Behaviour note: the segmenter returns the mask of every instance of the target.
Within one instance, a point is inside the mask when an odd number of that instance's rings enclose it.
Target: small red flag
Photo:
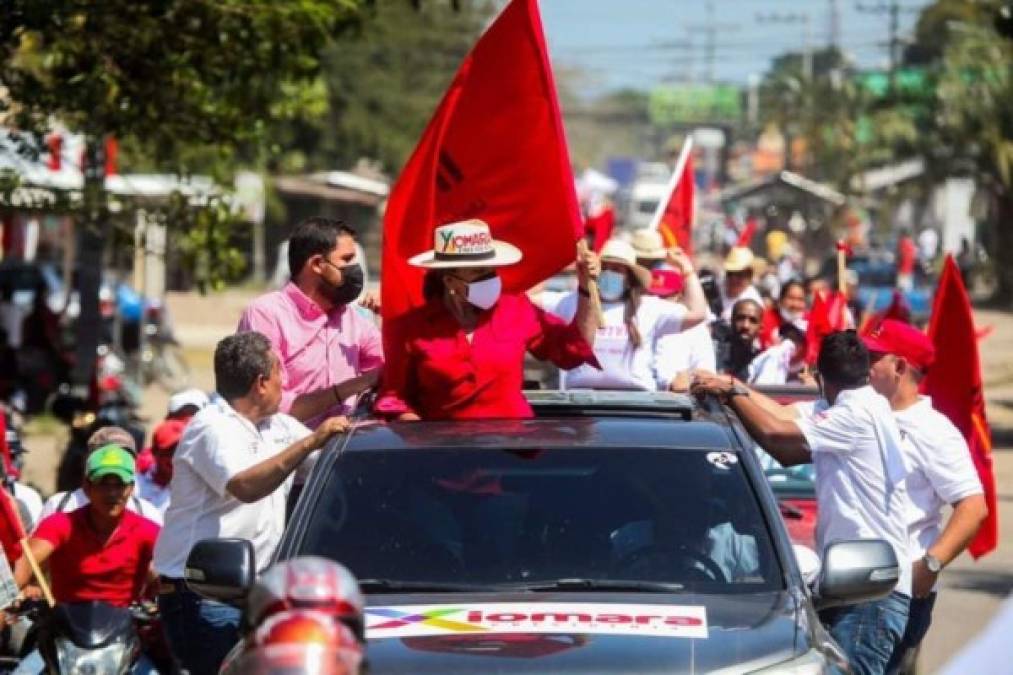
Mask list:
[[[736,246],[741,247],[750,248],[753,239],[757,231],[759,223],[755,217],[749,217],[746,221],[744,227],[737,240]]]
[[[118,174],[118,142],[114,136],[108,136],[105,140],[105,176],[112,176]]]
[[[875,331],[884,320],[891,319],[905,323],[911,324],[911,312],[910,307],[900,290],[894,289],[890,305],[882,311],[876,313],[864,320],[859,330],[863,336],[868,335]]]
[[[989,513],[969,546],[970,554],[977,559],[995,549],[998,539],[998,516],[995,479],[991,451],[991,432],[987,421],[976,333],[971,305],[958,268],[952,256],[948,254],[935,296],[928,333],[935,347],[936,359],[922,385],[922,391],[932,399],[933,406],[948,417],[966,439],[976,469],[983,486]]]
[[[603,198],[601,203],[593,205],[589,210],[585,223],[585,231],[592,236],[592,247],[595,252],[600,252],[607,240],[611,238],[615,223],[615,211],[611,202]]]
[[[813,365],[817,362],[821,342],[825,336],[851,327],[851,318],[846,299],[843,295],[837,292],[827,293],[820,291],[815,294],[813,304],[809,316],[806,337],[806,364]]]
[[[678,246],[691,256],[693,251],[692,235],[694,216],[695,187],[693,161],[691,154],[687,152],[688,156],[682,173],[670,197],[657,229],[664,240],[666,247]]]
[[[393,188],[384,217],[382,284],[383,329],[388,371],[399,366],[390,362],[399,345],[396,318],[422,303],[422,271],[407,264],[409,257],[433,248],[433,231],[437,225],[474,217],[487,221],[495,238],[514,244],[523,251],[523,262],[501,269],[505,290],[520,293],[558,272],[575,259],[577,240],[584,235],[569,156],[536,0],[512,0],[466,57]]]
[[[22,555],[21,541],[26,535],[14,498],[4,489],[0,488],[0,543],[9,563],[13,565]]]
[[[766,307],[762,317],[759,338],[762,348],[766,349],[774,345],[776,337],[782,321],[779,310],[775,307]]]
[[[62,154],[63,140],[61,134],[54,133],[47,136],[45,140],[49,155],[47,162],[47,168],[52,171],[60,171],[62,164]]]

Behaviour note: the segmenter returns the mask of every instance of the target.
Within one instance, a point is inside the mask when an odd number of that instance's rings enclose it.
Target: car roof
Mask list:
[[[659,392],[525,392],[536,414],[536,418],[519,420],[462,420],[439,422],[394,422],[386,424],[371,421],[358,425],[345,448],[352,451],[458,447],[508,449],[542,449],[564,447],[643,447],[737,450],[737,445],[723,415],[698,404],[689,397]]]

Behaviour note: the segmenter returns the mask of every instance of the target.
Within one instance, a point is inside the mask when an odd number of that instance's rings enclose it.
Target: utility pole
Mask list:
[[[830,46],[835,49],[840,47],[840,13],[838,4],[838,0],[829,0],[829,20],[828,33]]]
[[[706,4],[707,22],[702,24],[689,24],[686,29],[693,32],[702,32],[705,36],[705,81],[712,84],[714,80],[714,68],[716,57],[717,45],[716,41],[718,31],[733,31],[738,30],[738,25],[734,24],[716,22],[714,15],[714,0],[707,0]]]
[[[876,4],[867,4],[863,2],[856,2],[855,7],[860,12],[878,15],[889,15],[888,27],[889,33],[888,47],[889,51],[889,77],[891,93],[895,91],[896,75],[900,65],[900,46],[902,42],[899,33],[900,29],[899,18],[901,12],[912,13],[922,11],[917,7],[903,7],[898,0],[890,0],[889,4],[883,1]]]

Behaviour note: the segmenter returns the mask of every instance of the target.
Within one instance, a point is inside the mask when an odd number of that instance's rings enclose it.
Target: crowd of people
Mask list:
[[[982,489],[962,436],[917,390],[934,357],[932,343],[917,328],[889,320],[865,338],[852,331],[834,331],[808,360],[805,319],[815,285],[796,278],[781,279],[775,297],[753,285],[755,260],[749,248],[732,248],[723,261],[720,280],[647,230],[606,242],[600,254],[584,251],[576,255],[576,288],[568,292],[505,293],[499,271],[523,258],[519,249],[495,239],[484,221],[453,222],[436,229],[433,248],[410,259],[426,272],[423,305],[412,311],[397,352],[384,354],[376,318],[359,303],[363,276],[352,230],[336,220],[312,217],[295,228],[288,249],[291,280],[284,288],[255,300],[244,313],[236,333],[221,340],[214,353],[215,392],[210,400],[190,391],[175,397],[148,450],[139,453],[129,433],[105,427],[93,436],[81,490],[51,497],[28,545],[38,561],[49,561],[57,601],[100,600],[119,605],[156,596],[167,639],[178,665],[193,674],[214,672],[240,635],[240,610],[198,596],[183,581],[186,558],[194,542],[211,536],[251,540],[259,572],[271,563],[285,527],[286,503],[332,435],[344,432],[363,392],[378,387],[373,414],[393,421],[531,417],[532,413],[521,392],[526,354],[560,366],[562,388],[666,390],[722,397],[761,447],[783,465],[815,463],[819,515],[818,548],[839,540],[881,538],[892,544],[901,566],[896,589],[888,598],[827,611],[821,617],[860,673],[886,673],[923,637],[929,625],[938,573],[966,547],[985,514]],[[811,405],[781,406],[748,385],[792,382],[814,382],[820,394]],[[33,572],[23,557],[14,568],[17,584],[31,589]],[[25,672],[38,672],[39,661],[26,659]]]

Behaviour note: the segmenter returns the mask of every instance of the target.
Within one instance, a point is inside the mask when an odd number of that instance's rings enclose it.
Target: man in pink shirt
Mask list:
[[[257,298],[244,310],[237,332],[256,331],[268,337],[281,360],[283,387],[281,409],[312,428],[328,417],[347,414],[354,408],[356,397],[376,384],[383,361],[381,335],[374,323],[353,306],[363,287],[363,269],[356,258],[355,231],[340,221],[322,217],[312,217],[299,224],[291,236],[288,253],[291,281],[282,289]]]

